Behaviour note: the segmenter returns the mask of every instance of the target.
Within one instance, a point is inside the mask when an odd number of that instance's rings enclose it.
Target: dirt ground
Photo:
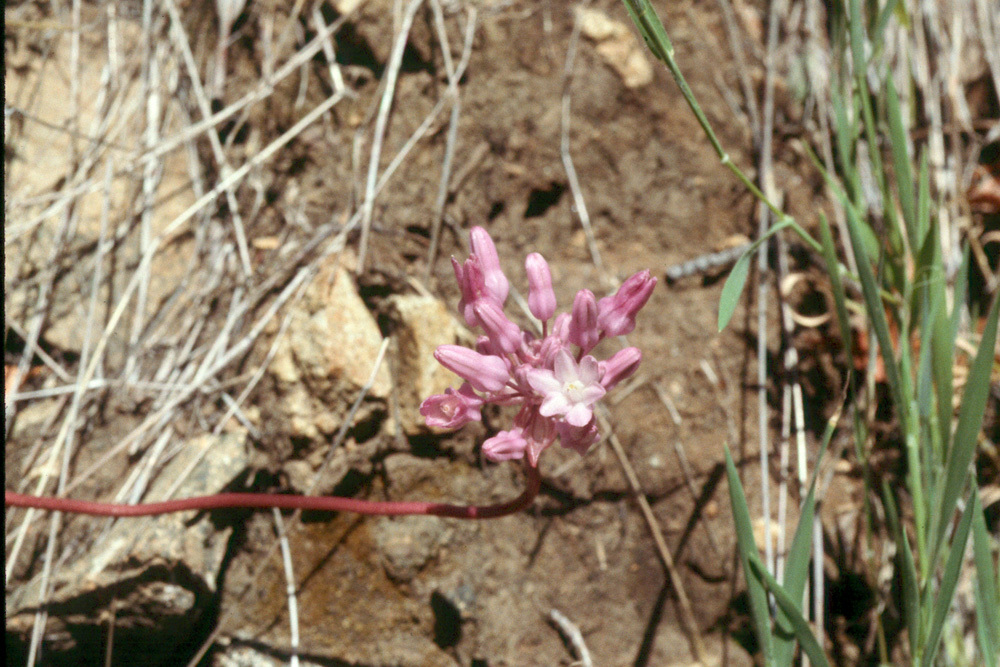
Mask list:
[[[480,224],[492,234],[508,277],[526,295],[523,257],[537,251],[548,259],[561,308],[584,286],[601,296],[637,270],[648,269],[661,280],[628,341],[644,350],[639,382],[609,400],[610,421],[636,472],[690,599],[705,664],[750,665],[754,660],[723,470],[723,445],[732,446],[745,477],[753,514],[760,514],[752,290],[729,328],[716,332],[719,271],[668,283],[666,268],[754,235],[756,203],[721,165],[665,69],[649,59],[653,80],[637,86],[609,63],[600,39],[574,33],[574,4],[517,1],[445,4],[442,16],[451,51],[446,65],[431,4],[418,8],[399,73],[381,161],[383,169],[448,91],[448,66],[461,60],[464,35],[475,8],[475,31],[460,91],[450,184],[435,262],[427,262],[449,129],[449,104],[374,201],[371,232],[356,289],[385,336],[394,334],[390,297],[426,291],[454,312],[459,297],[448,256],[465,257],[469,227]],[[301,660],[316,665],[563,665],[575,662],[572,646],[547,618],[555,608],[578,627],[595,665],[689,665],[697,662],[677,598],[621,466],[605,441],[583,458],[555,446],[542,457],[543,492],[531,509],[511,517],[477,523],[424,517],[396,518],[286,514],[296,583]],[[224,93],[214,98],[213,112],[233,104],[317,33],[316,14],[326,23],[343,21],[332,42],[349,95],[257,167],[235,192],[250,250],[251,275],[240,276],[238,252],[230,252],[217,294],[243,289],[257,299],[251,313],[266,311],[305,260],[295,255],[323,224],[337,231],[364,201],[366,170],[393,41],[406,3],[370,2],[342,15],[350,3],[306,2],[300,18],[289,20],[289,2],[251,2],[235,21]],[[455,434],[409,435],[398,430],[392,400],[367,404],[364,418],[346,433],[347,465],[316,492],[484,504],[518,495],[523,482],[517,466],[482,463],[478,445],[511,417],[497,412]],[[144,664],[284,664],[292,653],[285,574],[269,512],[214,517],[229,536],[218,584],[184,638]],[[738,74],[717,2],[657,2],[691,86],[733,160],[753,176],[750,122],[739,106]],[[320,52],[218,129],[230,166],[242,165],[336,90],[330,63]],[[249,464],[232,474],[260,489],[289,489],[289,462],[323,460],[333,437],[303,438],[280,423],[282,387],[268,374],[247,397]],[[789,212],[811,225],[822,201],[821,182],[799,146],[804,135],[795,101],[779,84],[775,176]],[[79,432],[74,470],[85,469],[130,433],[160,404],[137,388],[99,391]],[[36,26],[69,19],[27,4],[6,30],[8,105],[27,105],[26,84],[44,78],[38,62],[44,55],[63,82],[71,66],[43,49],[61,40]],[[279,328],[275,323],[222,370],[214,385],[179,404],[171,426],[176,439],[199,436],[227,407],[222,387],[234,397],[265,360]],[[56,222],[25,246],[8,246],[6,296],[7,317],[29,330],[31,286],[40,284]],[[226,197],[219,196],[197,230],[172,237],[161,266],[165,274],[193,272],[213,242],[237,248]],[[130,642],[155,629],[119,634],[109,652],[105,625],[94,621],[72,642],[43,644],[42,664],[130,664]],[[833,576],[828,626],[832,635],[864,644],[874,583]],[[157,201],[179,213],[224,174],[202,133],[175,166],[178,198]],[[844,357],[835,350],[813,355],[805,377],[810,448],[830,411]],[[201,76],[210,80],[219,24],[208,3],[180,6]],[[71,265],[94,256],[94,225],[88,238],[60,250],[52,309],[72,309],[65,301],[91,292]],[[17,486],[17,465],[53,426],[46,416],[26,418],[9,425],[7,487]],[[6,169],[30,184],[23,161],[47,148],[29,145],[31,116],[8,117]],[[80,58],[107,59],[107,8],[86,3]],[[102,471],[70,495],[107,496],[138,459],[134,451],[107,460]],[[855,478],[837,475],[824,508],[832,541],[845,512],[856,511]],[[569,150],[592,227],[594,247],[581,224],[561,150],[564,92],[570,102]],[[7,592],[40,573],[48,528],[33,529]],[[73,518],[60,539],[68,558],[85,558],[88,533],[100,520]],[[202,301],[204,321],[195,349],[226,325],[225,296]],[[42,348],[75,373],[81,353],[45,327],[40,330]],[[117,377],[130,362],[126,328],[109,342],[103,377]],[[188,119],[198,117],[192,89],[183,76],[163,105]],[[149,295],[151,320],[181,316],[153,275]],[[24,664],[31,632],[7,626],[7,664]],[[749,44],[759,38],[760,8],[737,2],[739,24]],[[139,355],[140,376],[152,380],[171,346],[165,344]],[[136,262],[126,261],[107,287],[105,323]],[[770,305],[769,378],[779,373],[776,306]],[[622,26],[629,22],[621,3],[602,0],[589,6]],[[773,438],[779,429],[780,386],[772,379],[768,420]],[[17,364],[24,336],[8,333],[8,364]],[[139,224],[121,233],[122,246],[141,247]],[[183,160],[194,160],[207,186],[193,184]],[[357,230],[347,237],[347,253],[357,259],[362,241]],[[809,269],[810,259],[792,244],[793,268]],[[755,86],[763,79],[757,58],[746,65]],[[8,209],[7,234],[26,214]],[[571,43],[576,51],[569,80],[564,72]],[[155,25],[164,44],[170,34],[166,19]],[[16,524],[7,512],[8,557]],[[354,395],[328,410],[342,415]],[[123,7],[118,20],[138,23]],[[163,57],[180,69],[180,54]],[[138,167],[131,188],[142,188]]]

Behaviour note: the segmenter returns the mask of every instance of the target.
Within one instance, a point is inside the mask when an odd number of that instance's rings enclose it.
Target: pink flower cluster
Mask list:
[[[442,345],[434,352],[438,362],[465,380],[460,388],[427,398],[419,409],[429,426],[453,429],[481,418],[482,407],[488,403],[522,406],[511,428],[484,441],[483,450],[488,459],[498,461],[527,457],[533,467],[542,451],[558,437],[563,446],[584,454],[599,437],[593,411],[595,403],[609,390],[635,372],[642,358],[637,347],[625,347],[603,362],[588,354],[605,337],[624,335],[634,330],[636,313],[645,305],[657,281],[645,270],[628,278],[615,294],[598,300],[589,289],[577,292],[571,311],[555,316],[556,302],[548,264],[539,253],[530,253],[525,261],[529,285],[528,305],[532,314],[542,322],[542,338],[537,338],[508,319],[502,310],[510,288],[491,238],[482,227],[471,230],[471,256],[463,263],[451,258],[462,295],[458,308],[468,325],[486,332],[478,338],[475,350],[455,345]]]

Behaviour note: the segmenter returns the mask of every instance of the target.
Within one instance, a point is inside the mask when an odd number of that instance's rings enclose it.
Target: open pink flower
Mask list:
[[[596,359],[590,356],[584,356],[578,364],[566,349],[562,349],[555,355],[554,370],[534,369],[528,373],[528,381],[532,388],[543,395],[543,401],[539,409],[539,414],[547,417],[562,416],[569,425],[579,427],[587,426],[593,416],[593,404],[605,395],[606,390],[600,383],[600,373]]]

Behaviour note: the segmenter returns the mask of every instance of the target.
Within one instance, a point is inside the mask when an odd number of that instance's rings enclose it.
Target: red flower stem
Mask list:
[[[135,505],[78,500],[66,498],[35,496],[5,491],[5,505],[9,507],[23,507],[101,516],[126,517],[150,516],[190,510],[210,510],[226,508],[265,509],[272,508],[356,513],[366,515],[400,516],[405,515],[430,515],[464,519],[481,519],[496,518],[516,513],[528,507],[540,490],[540,477],[536,467],[526,464],[527,487],[521,495],[512,500],[492,505],[472,506],[414,501],[373,501],[340,497],[287,495],[268,493],[227,493]]]

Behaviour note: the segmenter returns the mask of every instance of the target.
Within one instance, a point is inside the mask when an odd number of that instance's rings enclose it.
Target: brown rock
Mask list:
[[[653,70],[645,54],[645,48],[624,23],[611,18],[599,10],[581,7],[576,10],[581,33],[596,43],[596,50],[606,63],[618,73],[627,88],[639,88],[651,82],[653,78]]]
[[[441,366],[433,357],[433,352],[440,345],[457,343],[461,330],[451,313],[440,300],[429,296],[407,295],[395,295],[388,300],[390,315],[398,326],[395,332],[398,353],[396,369],[400,424],[405,434],[412,435],[430,432],[419,412],[419,407],[423,400],[430,395],[444,393],[445,389],[459,386],[461,380]]]
[[[269,368],[271,375],[276,379],[280,402],[268,408],[273,412],[267,418],[288,436],[317,440],[338,430],[349,407],[371,376],[383,338],[374,318],[358,295],[352,278],[336,257],[332,257],[320,270],[301,301],[295,304],[289,327]],[[367,395],[368,400],[357,416],[357,422],[369,418],[373,409],[383,409],[390,390],[389,367],[383,362]]]
[[[105,122],[115,130],[104,137],[115,149],[98,152],[89,171],[67,178],[76,168],[74,153],[88,154],[95,148],[82,138],[99,126],[105,110],[101,97],[108,94],[107,37],[100,30],[81,33],[78,79],[80,106],[73,116],[69,76],[54,76],[47,62],[70,63],[71,33],[67,30],[62,38],[52,42],[54,48],[48,59],[40,59],[28,40],[14,40],[15,48],[8,52],[7,90],[33,90],[27,108],[17,108],[32,120],[22,123],[11,142],[12,160],[5,175],[7,214],[12,223],[5,226],[7,250],[23,259],[22,278],[25,271],[57,269],[48,322],[42,338],[60,349],[80,353],[89,300],[80,296],[90,293],[94,262],[77,259],[100,239],[100,222],[107,203],[109,223],[106,232],[105,273],[111,266],[131,273],[142,255],[138,232],[125,231],[120,222],[134,214],[136,176],[144,169],[137,162],[128,167],[127,157],[144,151],[144,130],[147,101],[141,84],[125,86]],[[157,164],[158,178],[153,180],[149,223],[151,235],[157,235],[194,202],[184,151],[166,153]],[[176,236],[171,243],[161,246],[151,259],[144,314],[149,319],[160,309],[164,300],[188,278],[188,262],[194,249],[194,240]],[[22,262],[5,262],[5,286],[12,287],[5,296],[8,315],[26,323],[36,300],[33,284],[9,273]],[[63,209],[51,207],[53,193],[75,192],[66,205],[75,217],[63,251],[53,267],[50,256],[64,218]],[[118,25],[119,48],[123,53],[140,51],[142,25],[122,20]],[[116,303],[128,279],[107,280],[100,288],[99,303]],[[104,187],[86,186],[86,179],[102,181],[108,161],[114,169],[105,200]],[[91,24],[107,19],[102,9],[83,7],[83,22]],[[114,359],[126,343],[120,335],[112,335],[107,353]],[[180,132],[180,120],[171,117],[160,130],[164,136]],[[159,102],[168,106],[170,90],[163,90]],[[21,97],[9,101],[21,105]],[[37,218],[37,231],[31,228]]]
[[[155,517],[118,520],[104,537],[84,555],[56,571],[52,585],[44,650],[48,656],[66,664],[83,664],[93,656],[106,637],[109,619],[114,618],[116,643],[130,647],[130,659],[136,664],[156,664],[176,645],[188,638],[217,589],[219,572],[232,529],[218,529],[206,515],[193,524],[194,511]],[[180,451],[156,478],[146,496],[147,501],[163,500],[168,489],[200,458],[173,497],[186,497],[216,493],[247,466],[246,443],[241,435],[227,434],[198,438]],[[41,585],[41,574],[6,600],[8,641],[29,642]]]

